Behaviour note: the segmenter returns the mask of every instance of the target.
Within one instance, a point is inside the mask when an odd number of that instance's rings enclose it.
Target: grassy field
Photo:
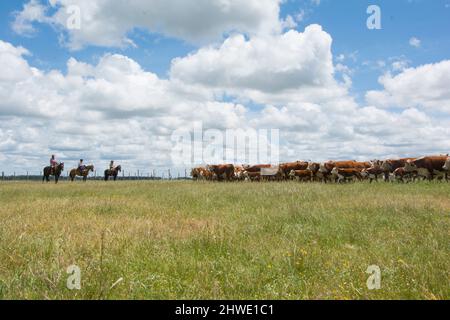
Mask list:
[[[181,182],[89,182],[85,184],[77,183],[45,184],[38,183],[0,183],[0,299],[300,299],[450,299],[450,183],[427,183],[403,185],[391,184],[363,184],[333,185],[286,183],[251,183],[229,184]],[[368,290],[366,269],[371,265],[378,265],[382,271],[381,290]],[[81,290],[69,290],[66,286],[68,266],[74,264],[81,268]]]

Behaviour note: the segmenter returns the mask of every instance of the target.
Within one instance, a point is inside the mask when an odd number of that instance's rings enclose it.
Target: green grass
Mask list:
[[[335,185],[284,183],[237,183],[149,182],[89,182],[85,184],[79,182],[74,184],[0,183],[0,298],[5,299],[450,299],[450,184],[443,183],[397,184],[359,184]],[[82,271],[81,290],[68,291],[66,268],[74,263]],[[378,265],[382,272],[381,289],[370,291],[366,285],[368,276],[365,272],[369,265]],[[120,277],[122,282],[111,288]]]

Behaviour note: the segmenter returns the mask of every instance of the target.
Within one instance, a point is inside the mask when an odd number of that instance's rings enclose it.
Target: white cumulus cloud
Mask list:
[[[157,0],[150,1],[144,0],[100,0],[96,1],[86,0],[51,0],[49,5],[45,5],[37,0],[31,0],[17,16],[12,28],[21,34],[33,30],[33,22],[51,23],[68,35],[67,45],[73,49],[79,49],[86,45],[109,46],[126,46],[133,42],[126,35],[136,28],[140,28],[159,33],[172,37],[194,42],[202,42],[214,39],[221,39],[224,33],[233,32],[240,32],[250,34],[268,34],[280,32],[284,24],[279,18],[280,4],[281,0]],[[73,4],[80,9],[81,28],[77,29],[67,28],[67,22],[70,15],[66,12]],[[55,13],[46,13],[51,6]]]

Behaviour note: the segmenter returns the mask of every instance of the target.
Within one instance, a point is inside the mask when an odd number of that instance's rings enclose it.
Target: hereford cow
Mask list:
[[[191,174],[192,178],[197,181],[204,180],[210,181],[215,180],[216,176],[211,172],[207,169],[203,167],[199,167],[192,169]]]
[[[448,157],[443,167],[444,171],[449,172],[450,170],[450,157]]]
[[[245,181],[252,181],[250,182],[257,181],[262,181],[261,173],[259,172],[254,172],[244,171],[243,176],[244,174]]]
[[[383,176],[384,172],[382,168],[380,166],[376,165],[372,167],[367,169],[363,169],[361,173],[362,177],[366,179],[369,179],[371,184],[372,183],[374,179],[377,183],[379,177]]]
[[[435,176],[445,176],[445,172],[444,167],[448,159],[448,156],[428,156],[430,157],[425,157],[413,160],[406,161],[405,170],[407,172],[412,172],[417,171],[419,176],[423,176],[432,181]]]
[[[260,165],[262,164],[258,165],[246,166],[243,167],[245,171],[250,172],[258,172],[260,173],[262,169],[269,169],[273,166],[269,164]]]
[[[323,181],[324,177],[322,173],[322,172],[318,171],[320,170],[320,163],[314,163],[312,162],[308,164],[307,170],[311,171],[312,175],[312,180],[315,181]]]
[[[234,174],[235,168],[233,164],[227,164],[223,165],[208,165],[207,168],[210,172],[216,175],[218,180],[221,181],[225,180],[226,181],[232,181],[234,178]]]
[[[238,181],[241,181],[245,179],[245,178],[244,174],[245,170],[243,166],[235,166],[234,175],[234,179]]]
[[[312,182],[313,176],[311,171],[309,170],[292,170],[289,175],[290,178],[292,179],[296,179],[300,181]]]
[[[332,173],[332,172],[334,168],[343,169],[358,169],[356,170],[360,172],[364,169],[372,167],[371,166],[370,162],[358,162],[353,160],[351,161],[329,161],[324,163],[320,165],[320,167],[319,171],[323,174],[324,178],[324,181],[327,182],[330,178],[336,181],[339,177],[337,175]]]
[[[406,182],[410,182],[415,180],[418,174],[418,172],[416,171],[408,172],[404,169],[406,168],[398,168],[391,174],[393,178],[393,181],[402,182],[402,183]]]
[[[202,168],[193,168],[191,171],[191,175],[194,181],[195,180],[199,180],[200,178],[200,169]]]
[[[298,161],[296,162],[286,163],[280,164],[279,168],[279,172],[278,174],[281,180],[282,179],[287,179],[292,170],[307,170],[309,163],[304,161]]]
[[[338,183],[345,182],[350,179],[354,179],[355,178],[359,180],[360,182],[362,179],[361,170],[358,168],[342,168],[334,167],[331,173],[332,175],[337,177],[337,181]]]
[[[411,160],[415,160],[415,158],[405,158],[401,159],[395,159],[397,160],[392,159],[386,160],[382,162],[381,167],[384,172],[385,180],[388,183],[389,179],[390,174],[394,173],[395,170],[405,167],[406,163]]]

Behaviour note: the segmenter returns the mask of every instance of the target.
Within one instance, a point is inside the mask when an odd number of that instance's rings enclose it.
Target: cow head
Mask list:
[[[339,172],[337,167],[334,167],[332,171],[331,170],[331,174],[335,176],[339,175]]]
[[[325,163],[321,163],[320,166],[319,171],[322,173],[327,173],[328,171],[328,170]]]
[[[308,170],[315,173],[317,171],[320,169],[320,165],[316,163],[310,162],[309,163],[307,169]]]
[[[289,174],[289,178],[291,179],[295,179],[296,175],[295,170],[291,170],[291,172]]]
[[[413,160],[408,160],[405,165],[404,170],[405,168],[405,172],[410,172],[417,171],[418,169],[416,165]]]
[[[444,170],[446,171],[450,171],[450,157],[448,157],[443,167]]]
[[[243,173],[244,173],[243,169],[239,168],[235,168],[234,175],[237,180],[241,180],[243,177]]]

